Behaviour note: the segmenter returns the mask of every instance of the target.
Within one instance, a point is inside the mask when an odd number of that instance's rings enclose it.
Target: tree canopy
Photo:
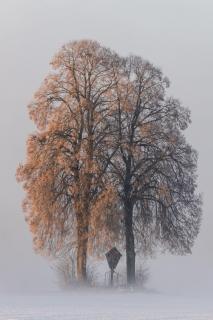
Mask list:
[[[190,122],[190,111],[181,105],[179,100],[167,96],[168,80],[160,70],[147,61],[137,56],[122,57],[94,41],[85,40],[68,43],[56,54],[51,63],[51,71],[44,80],[29,106],[29,114],[38,129],[27,139],[27,157],[25,163],[17,168],[17,180],[22,182],[26,195],[24,202],[24,209],[27,222],[33,235],[35,249],[43,254],[56,255],[65,247],[69,249],[75,246],[77,250],[77,272],[79,280],[86,280],[86,267],[88,250],[99,251],[109,247],[110,240],[114,243],[119,241],[126,250],[127,262],[127,283],[135,283],[135,249],[149,252],[158,245],[174,253],[186,254],[190,251],[199,230],[201,215],[201,200],[196,191],[197,152],[188,144],[183,134]]]

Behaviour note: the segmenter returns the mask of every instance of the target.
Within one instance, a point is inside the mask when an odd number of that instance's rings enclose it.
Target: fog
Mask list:
[[[41,0],[4,0],[0,0],[0,40],[1,45],[0,56],[0,105],[1,109],[0,126],[0,147],[1,152],[0,181],[0,291],[35,290],[51,290],[56,287],[54,276],[47,261],[33,252],[31,236],[27,228],[21,208],[21,202],[24,196],[21,187],[15,182],[15,172],[17,165],[25,158],[25,143],[27,135],[33,131],[33,126],[28,117],[27,105],[49,69],[49,62],[54,53],[65,43],[71,40],[86,39],[94,39],[122,54],[134,53],[142,56],[161,68],[171,81],[171,94],[180,99],[183,105],[190,108],[192,115],[192,123],[186,134],[193,147],[199,151],[198,184],[204,199],[202,226],[191,255],[186,257],[173,257],[169,255],[159,255],[154,259],[149,261],[151,276],[149,287],[158,290],[172,292],[213,292],[213,217],[212,213],[213,149],[212,139],[213,101],[212,77],[213,65],[213,3],[209,0],[146,0]]]

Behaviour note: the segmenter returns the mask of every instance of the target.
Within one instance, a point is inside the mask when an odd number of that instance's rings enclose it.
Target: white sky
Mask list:
[[[204,0],[75,0],[0,0],[0,106],[1,110],[0,125],[0,148],[1,152],[0,181],[0,290],[21,289],[50,288],[53,282],[50,270],[45,260],[33,253],[31,239],[21,209],[22,191],[14,179],[17,164],[24,159],[26,137],[32,130],[32,125],[29,120],[26,107],[35,91],[48,71],[50,58],[67,41],[85,38],[97,40],[122,54],[134,53],[142,56],[161,68],[172,82],[171,91],[174,96],[180,99],[183,104],[192,110],[192,124],[187,133],[188,139],[199,152],[199,189],[204,195],[204,211],[202,228],[193,251],[193,255],[189,257],[179,257],[161,256],[151,263],[152,267],[151,285],[156,288],[163,288],[169,290],[213,290],[213,217],[212,213],[213,149],[212,139],[213,111],[213,1]]]

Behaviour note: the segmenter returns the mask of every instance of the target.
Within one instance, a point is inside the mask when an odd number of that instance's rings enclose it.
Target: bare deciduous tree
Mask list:
[[[140,264],[140,265],[136,267],[136,272],[135,276],[136,280],[136,285],[141,288],[144,288],[146,285],[149,279],[150,275],[149,268],[144,265],[146,264]]]
[[[118,151],[111,160],[111,168],[112,176],[119,192],[120,201],[124,211],[124,223],[127,265],[127,282],[132,285],[135,281],[135,248],[137,244],[147,250],[151,250],[155,245],[160,245],[172,252],[184,254],[189,252],[198,233],[201,214],[201,203],[200,198],[196,193],[196,172],[197,154],[186,141],[182,132],[188,125],[190,121],[189,111],[181,106],[178,100],[166,96],[166,90],[169,84],[168,79],[164,77],[161,71],[148,62],[136,56],[131,56],[124,60],[118,72],[120,76],[116,87],[117,99],[117,113],[116,117],[117,139],[120,143]]]
[[[59,286],[63,289],[68,289],[72,286],[74,286],[77,284],[76,271],[76,255],[74,251],[73,250],[68,253],[70,254],[64,254],[57,258],[57,259],[52,266],[52,268],[55,272],[57,277],[58,283]]]

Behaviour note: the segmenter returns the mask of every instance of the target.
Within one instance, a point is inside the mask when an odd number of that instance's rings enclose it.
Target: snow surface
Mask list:
[[[99,291],[95,292],[91,291],[84,292],[77,290],[75,292],[65,293],[57,293],[34,295],[5,295],[0,297],[0,320],[84,320],[163,320],[213,320],[213,299],[209,297],[204,298],[194,297],[172,296],[155,293],[145,292],[147,293],[125,291],[107,292]]]

